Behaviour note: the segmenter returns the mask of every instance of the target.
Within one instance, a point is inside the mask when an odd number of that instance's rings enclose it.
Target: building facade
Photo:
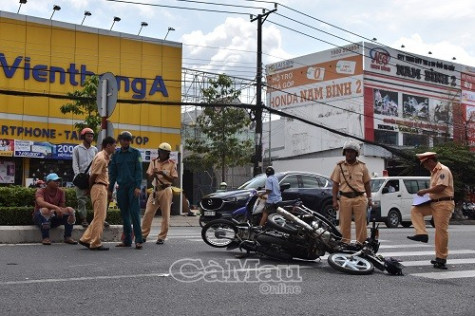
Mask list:
[[[73,123],[84,121],[84,115],[62,114],[59,107],[72,101],[63,98],[69,93],[81,90],[88,75],[110,72],[116,76],[118,87],[118,104],[108,119],[112,124],[115,136],[125,129],[134,135],[133,146],[142,150],[144,163],[157,155],[156,150],[160,143],[166,141],[176,150],[180,144],[181,113],[179,105],[164,105],[159,102],[181,102],[181,88],[182,46],[177,43],[127,34],[5,12],[0,11],[0,141],[0,185],[10,184],[27,185],[36,179],[42,179],[48,172],[56,172],[62,176],[66,186],[72,179],[71,158],[72,148],[81,141]]]
[[[311,160],[305,163],[306,156],[318,153],[330,152],[342,147],[347,138],[337,135],[336,130],[374,143],[395,146],[430,146],[455,140],[469,144],[474,148],[475,104],[475,68],[455,63],[417,55],[369,43],[356,43],[273,64],[266,66],[268,87],[267,98],[268,106],[322,125],[324,129],[286,118],[277,123],[280,137],[271,136],[271,153],[277,159],[276,164],[288,170],[291,159],[299,157],[298,167],[312,165]],[[388,152],[364,145],[362,152],[371,164],[370,171],[381,174]],[[332,171],[327,167],[342,158],[329,156],[329,163],[314,165],[311,170],[328,175]]]

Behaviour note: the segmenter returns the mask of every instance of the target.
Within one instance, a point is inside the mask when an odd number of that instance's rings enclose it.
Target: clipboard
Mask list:
[[[418,194],[413,194],[413,201],[412,206],[419,206],[423,205],[428,204],[432,201],[429,194],[426,194],[422,196],[416,195]]]

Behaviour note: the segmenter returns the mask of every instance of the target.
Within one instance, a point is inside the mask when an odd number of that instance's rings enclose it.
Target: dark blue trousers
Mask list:
[[[119,185],[117,193],[117,204],[120,209],[123,222],[124,244],[128,245],[132,245],[132,238],[131,234],[132,230],[131,225],[132,223],[135,237],[135,243],[143,243],[140,219],[140,210],[139,197],[134,196],[135,187],[125,187]]]
[[[49,232],[50,228],[54,228],[63,225],[65,226],[64,239],[68,238],[72,236],[73,225],[67,223],[68,216],[63,214],[62,218],[58,218],[57,216],[53,216],[47,219],[41,214],[40,210],[35,210],[33,216],[33,220],[36,225],[38,225],[41,231],[43,239],[49,238]]]

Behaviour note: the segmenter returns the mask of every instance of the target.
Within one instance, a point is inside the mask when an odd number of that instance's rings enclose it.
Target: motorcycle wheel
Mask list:
[[[336,270],[342,272],[349,274],[356,275],[367,275],[373,273],[374,269],[373,264],[369,261],[361,257],[357,256],[353,256],[347,253],[334,253],[328,256],[328,261],[329,265]]]
[[[206,224],[201,231],[201,235],[204,242],[210,246],[217,248],[224,248],[228,246],[236,236],[238,230],[234,223],[228,220],[218,219],[219,220],[214,220]]]
[[[298,232],[298,229],[294,226],[286,221],[286,220],[283,216],[279,214],[273,213],[268,216],[268,218],[267,222],[270,226],[279,231],[290,234],[294,234]]]

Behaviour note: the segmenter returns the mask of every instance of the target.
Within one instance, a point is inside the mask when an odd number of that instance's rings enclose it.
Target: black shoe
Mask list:
[[[104,247],[102,244],[101,246],[94,248],[89,248],[90,250],[99,251],[106,251],[110,249],[108,247]]]
[[[158,239],[156,243],[157,244],[164,244],[164,240],[160,239]]]
[[[82,227],[86,228],[90,225],[89,224],[84,218],[81,223]]]
[[[420,234],[419,235],[409,236],[406,237],[409,239],[415,241],[424,242],[422,243],[427,243],[428,241],[428,235]]]
[[[106,221],[104,221],[104,227],[107,228],[111,225]]]
[[[433,262],[433,267],[437,269],[441,269],[446,270],[448,269],[446,265],[443,263],[439,262],[435,262],[434,264]],[[432,261],[431,262],[432,264]]]
[[[446,259],[438,258],[434,259],[436,260],[431,260],[430,263],[433,264],[433,267],[439,269],[447,269],[446,263]]]
[[[81,240],[77,241],[79,242],[79,244],[89,249],[90,248],[90,244],[82,241]]]

